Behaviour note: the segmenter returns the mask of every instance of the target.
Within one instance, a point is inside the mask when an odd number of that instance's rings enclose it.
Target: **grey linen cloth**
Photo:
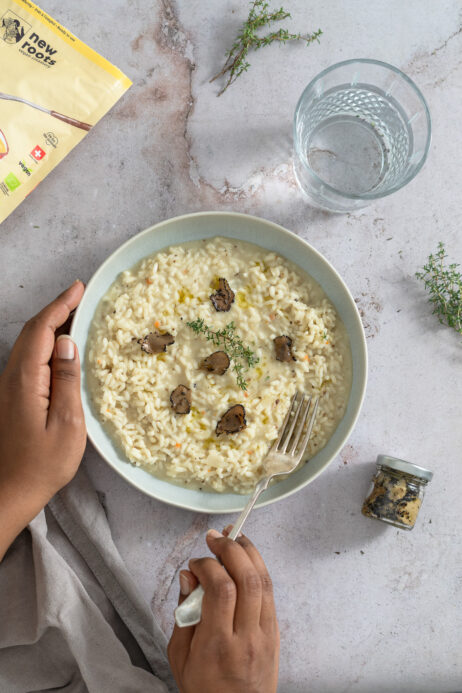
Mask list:
[[[0,693],[26,693],[52,691],[64,691],[68,693],[164,693],[177,690],[166,659],[166,638],[154,620],[148,604],[141,597],[114,544],[104,510],[86,474],[80,469],[75,479],[52,499],[49,504],[16,539],[0,564]]]

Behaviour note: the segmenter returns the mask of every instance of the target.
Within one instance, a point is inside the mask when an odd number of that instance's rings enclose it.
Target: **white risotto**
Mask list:
[[[294,392],[322,394],[308,450],[308,460],[326,444],[344,414],[351,383],[351,353],[345,329],[322,289],[298,267],[277,254],[244,242],[216,238],[171,247],[147,258],[121,274],[98,305],[87,346],[87,370],[94,407],[129,460],[161,478],[206,491],[248,493],[262,475],[262,461],[270,445],[277,435]],[[197,333],[186,323],[200,320],[214,332],[234,323],[236,335],[257,363],[250,368],[244,359],[232,360],[223,375],[205,370],[203,360],[224,347],[207,340],[205,333]],[[216,426],[225,413],[237,403],[245,408],[245,428],[230,434]],[[217,311],[210,297],[218,289],[218,278],[225,278],[235,298],[227,312]],[[142,339],[151,333],[165,336],[161,353],[147,353]],[[290,361],[276,360],[275,339],[280,336],[288,337]],[[180,385],[185,386],[189,401],[175,411],[170,394]],[[235,367],[246,364],[242,371],[240,388]]]

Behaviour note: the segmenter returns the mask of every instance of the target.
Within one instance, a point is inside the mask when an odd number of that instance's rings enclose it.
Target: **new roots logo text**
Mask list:
[[[36,61],[49,67],[56,63],[56,58],[57,50],[45,40],[40,37],[36,32],[29,33],[32,27],[32,25],[25,21],[18,15],[10,10],[7,10],[1,19],[0,28],[0,38],[8,44],[18,46],[20,52],[30,57]]]
[[[45,40],[42,40],[38,34],[34,32],[30,35],[29,39],[22,44],[21,47],[22,52],[26,52],[37,60],[50,66],[55,64],[56,60],[51,58],[57,53],[57,50],[52,48]]]

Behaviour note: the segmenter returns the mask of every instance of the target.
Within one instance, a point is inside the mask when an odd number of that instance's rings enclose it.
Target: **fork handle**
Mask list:
[[[199,585],[175,610],[175,620],[177,625],[181,628],[196,625],[201,621],[202,604],[204,593],[203,587]],[[242,528],[248,516],[262,492],[266,490],[271,477],[265,477],[258,482],[252,495],[237,520],[228,536],[229,539],[235,540]]]
[[[246,520],[262,492],[266,490],[270,481],[270,477],[265,477],[258,482],[251,497],[242,511],[228,536],[229,539],[235,540],[239,534]]]

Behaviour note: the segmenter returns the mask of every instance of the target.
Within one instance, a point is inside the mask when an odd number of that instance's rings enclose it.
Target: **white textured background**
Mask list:
[[[246,3],[235,0],[111,0],[70,2],[40,0],[44,9],[126,72],[135,86],[1,227],[0,296],[3,318],[0,339],[0,360],[3,364],[23,321],[77,276],[87,281],[102,261],[124,240],[157,221],[189,211],[216,209],[248,212],[279,222],[308,240],[336,266],[358,300],[368,337],[370,372],[368,391],[358,426],[340,455],[317,481],[289,501],[257,511],[248,522],[247,532],[264,554],[275,583],[282,638],[280,693],[451,693],[462,690],[462,561],[461,557],[462,465],[462,345],[456,334],[438,325],[413,274],[442,239],[453,259],[462,262],[461,164],[462,54],[461,6],[459,0],[350,0],[285,0],[294,18],[287,25],[302,32],[323,28],[321,44],[266,48],[251,58],[252,69],[218,100],[216,84],[209,84],[246,12]],[[433,141],[428,161],[419,176],[403,190],[354,215],[335,216],[308,208],[295,185],[291,171],[291,119],[299,94],[310,79],[331,63],[354,57],[372,57],[396,64],[416,81],[428,100],[433,120]],[[177,592],[177,572],[189,556],[204,553],[204,534],[209,525],[222,529],[228,518],[211,518],[174,509],[144,497],[119,479],[88,447],[84,464],[105,500],[116,543],[159,620],[169,631]],[[377,452],[401,456],[435,470],[415,531],[407,534],[365,518],[359,513]]]

